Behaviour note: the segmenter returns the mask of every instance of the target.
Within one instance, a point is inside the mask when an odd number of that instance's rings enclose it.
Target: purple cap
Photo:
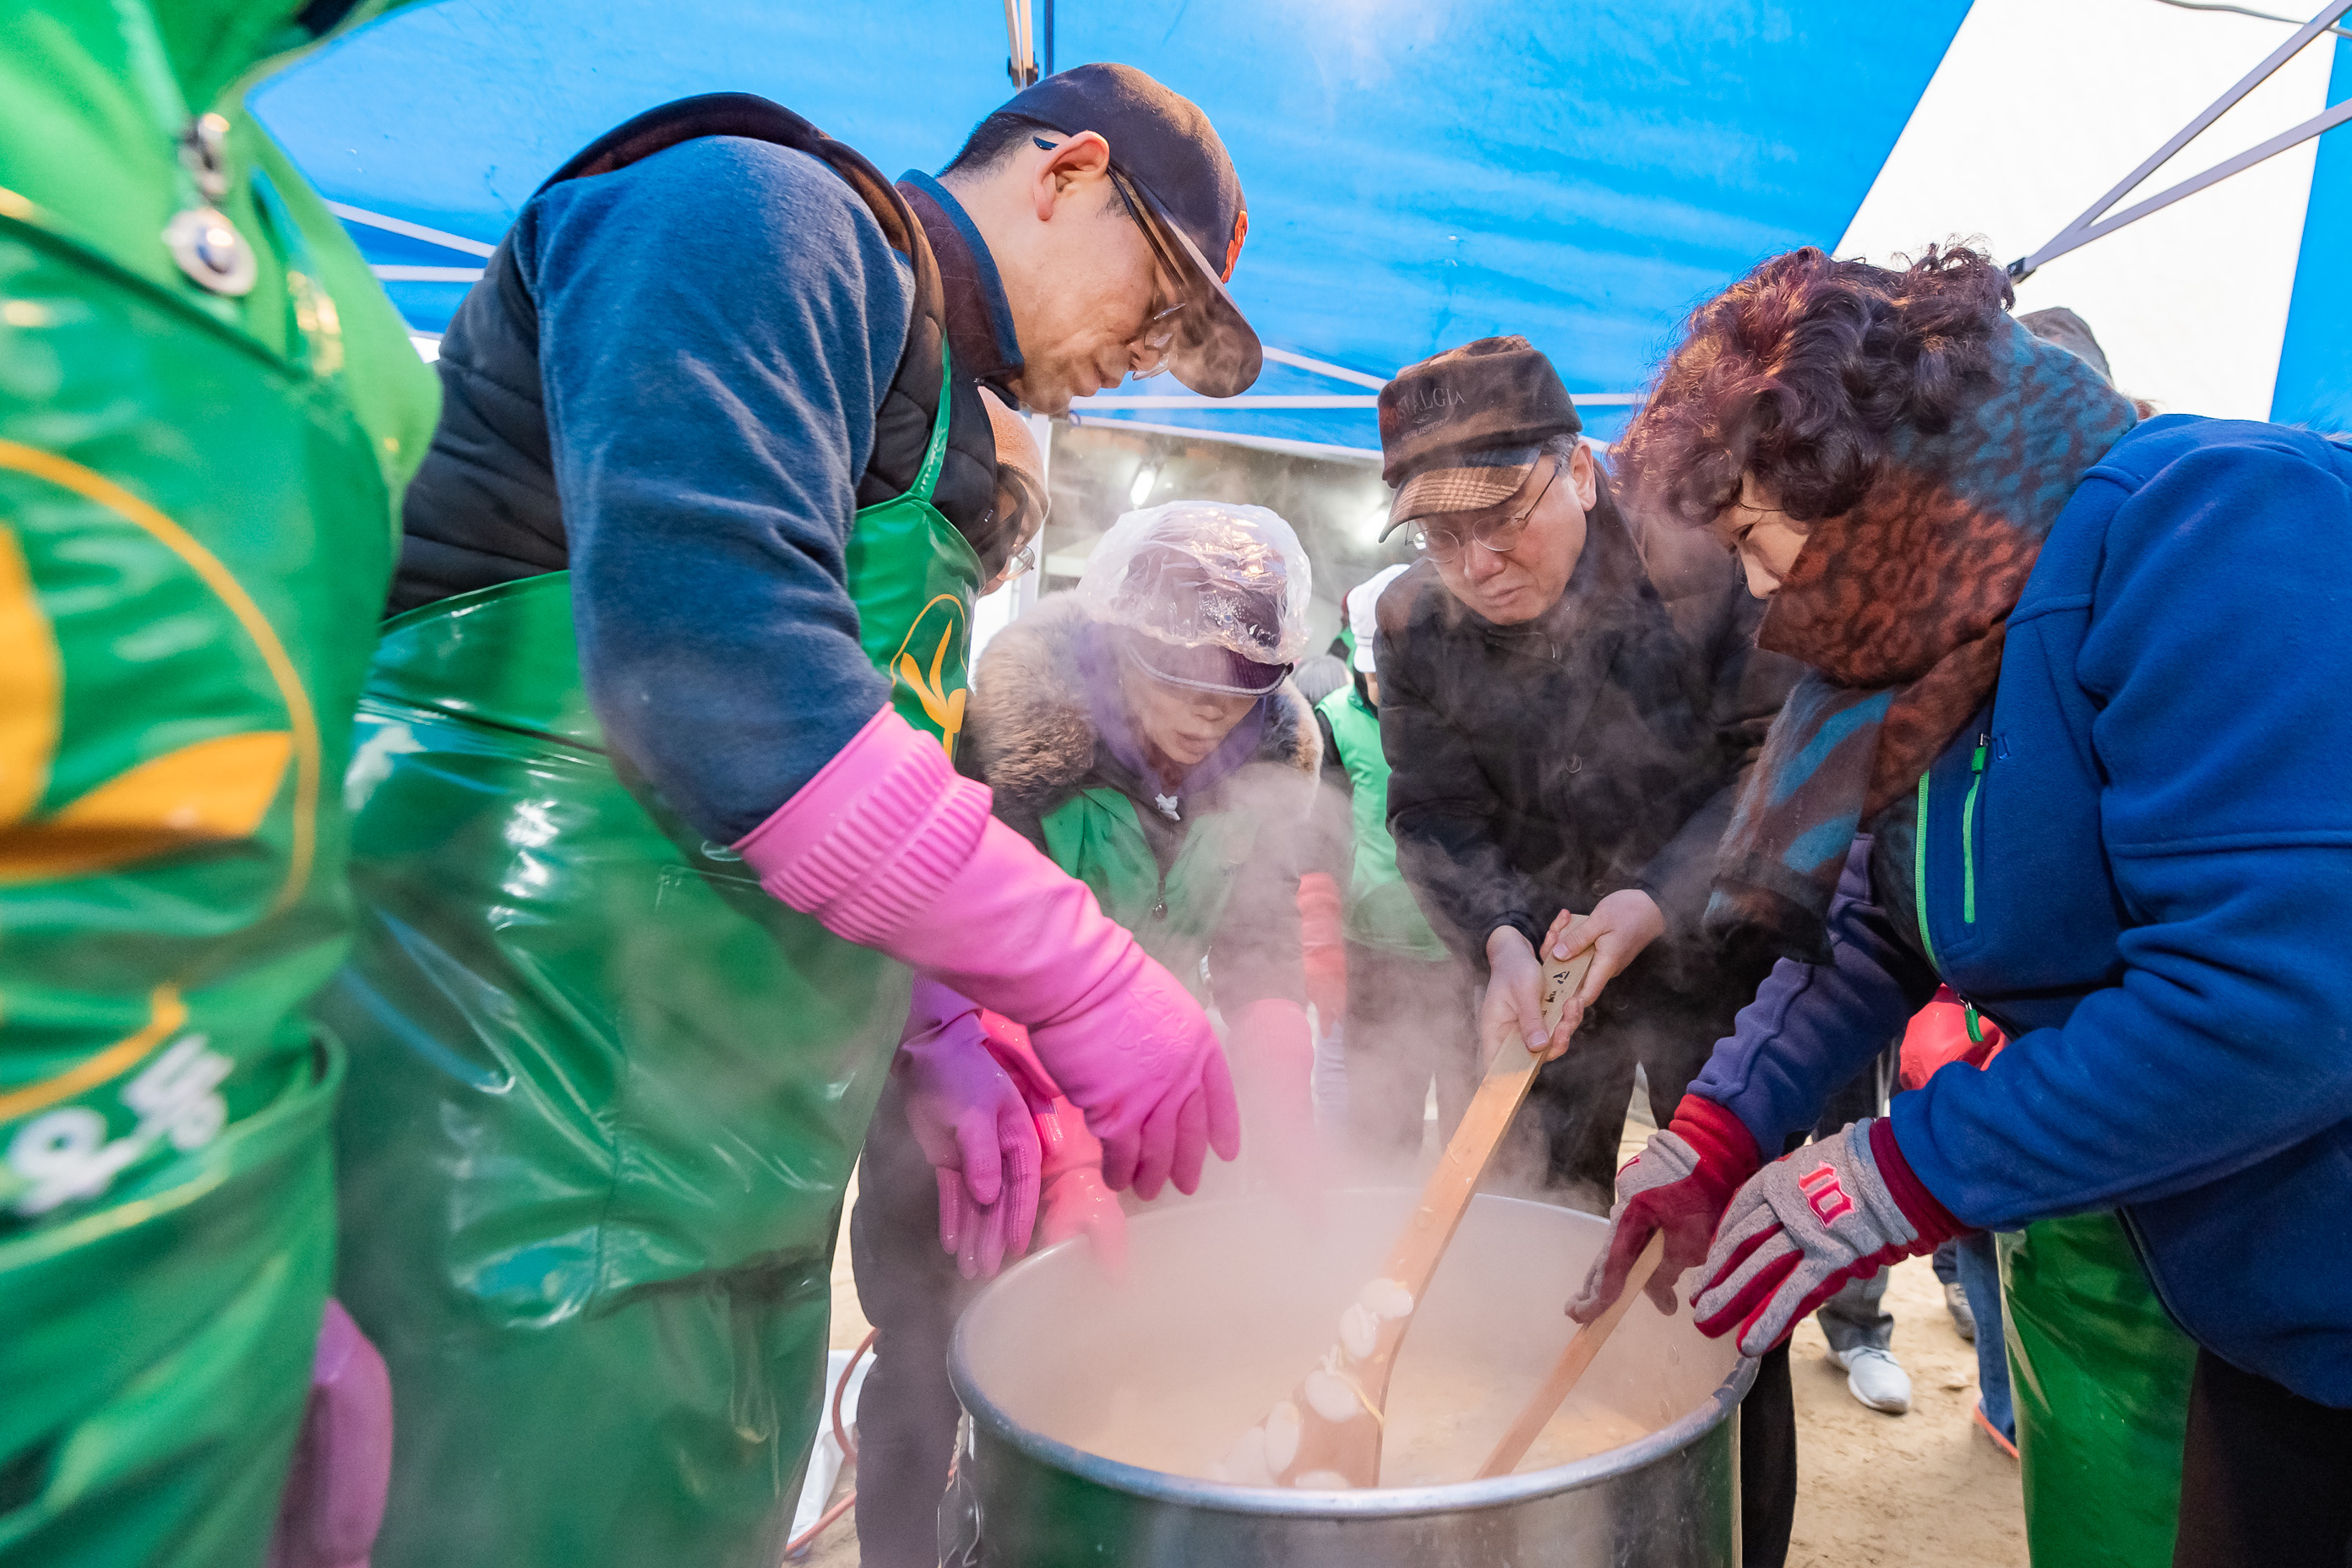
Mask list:
[[[1200,108],[1130,66],[1095,62],[1041,79],[1002,106],[1001,112],[1021,116],[1068,135],[1097,132],[1108,143],[1113,166],[1139,194],[1165,251],[1180,273],[1186,303],[1168,360],[1170,369],[1187,387],[1213,398],[1236,395],[1255,383],[1262,365],[1262,345],[1226,289],[1247,231],[1247,213],[1238,176],[1220,138]]]

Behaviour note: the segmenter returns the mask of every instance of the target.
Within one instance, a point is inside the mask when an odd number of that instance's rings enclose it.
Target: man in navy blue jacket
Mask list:
[[[839,1205],[919,972],[1022,1023],[1104,1143],[1110,1185],[1192,1190],[1207,1151],[1235,1152],[1238,1119],[1220,1048],[1203,1012],[1070,879],[990,813],[986,790],[955,775],[971,601],[1023,533],[1003,510],[982,384],[1038,412],[1163,366],[1202,394],[1230,396],[1255,379],[1259,346],[1223,289],[1246,227],[1239,177],[1199,108],[1130,68],[1095,64],[1039,81],[983,122],[941,176],[897,182],[778,104],[722,93],[654,109],[584,148],[529,202],[443,340],[444,419],[405,506],[403,558],[364,714],[354,859],[362,937],[328,1011],[353,1053],[342,1152],[344,1297],[391,1363],[401,1432],[382,1563],[773,1564],[823,1374],[826,1277]]]

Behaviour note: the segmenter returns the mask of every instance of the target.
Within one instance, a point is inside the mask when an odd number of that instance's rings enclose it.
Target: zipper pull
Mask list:
[[[1980,774],[1986,767],[1990,739],[1989,732],[1980,731],[1973,752],[1972,763],[1972,773]]]
[[[1980,1016],[1973,1003],[1964,1001],[1964,1019],[1969,1038],[1972,1044],[1981,1045],[1984,1041],[1980,1022]]]

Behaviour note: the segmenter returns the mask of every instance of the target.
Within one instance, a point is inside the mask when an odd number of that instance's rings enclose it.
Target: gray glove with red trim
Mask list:
[[[1697,1328],[1713,1338],[1739,1326],[1738,1350],[1745,1355],[1761,1355],[1787,1337],[1796,1324],[1853,1279],[1871,1279],[1883,1266],[1927,1252],[1967,1229],[1922,1184],[1904,1160],[1886,1119],[1868,1119],[1771,1163],[1745,1184],[1726,1210],[1705,1265],[1709,1280],[1694,1300]]]

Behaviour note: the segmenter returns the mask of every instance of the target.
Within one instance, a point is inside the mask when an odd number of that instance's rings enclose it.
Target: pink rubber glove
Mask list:
[[[992,1279],[1005,1261],[1024,1254],[1036,1222],[1042,1152],[1030,1105],[989,1049],[982,1010],[968,1002],[944,1017],[942,1002],[961,1001],[943,987],[921,981],[892,1070],[913,1136],[934,1168],[939,1188],[940,1240],[966,1279]]]
[[[1097,1258],[1115,1279],[1123,1275],[1127,1255],[1127,1216],[1116,1194],[1106,1184],[1100,1170],[1100,1144],[1086,1129],[1082,1115],[1067,1100],[1059,1100],[1039,1121],[1041,1133],[1051,1128],[1052,1147],[1046,1156],[1039,1246],[1051,1246],[1077,1236],[1089,1237]]]
[[[1194,1192],[1209,1149],[1230,1160],[1239,1152],[1239,1118],[1228,1069],[1204,1014],[1180,984],[1100,911],[1091,893],[990,814],[989,791],[954,773],[940,745],[885,708],[802,790],[735,846],[770,893],[846,940],[881,951],[983,1005],[1027,1023],[1037,1055],[1104,1143],[1106,1181],[1151,1198],[1171,1177],[1181,1191]]]
[[[1276,1190],[1295,1201],[1313,1205],[1323,1185],[1323,1166],[1318,1133],[1314,1124],[1311,1088],[1313,1034],[1305,1008],[1293,1000],[1270,998],[1245,1005],[1233,1018],[1229,1034],[1232,1055],[1244,1086],[1267,1175]]]
[[[290,1467],[268,1555],[268,1568],[365,1568],[383,1517],[391,1476],[393,1436],[392,1394],[386,1364],[338,1301],[329,1299],[314,1356],[313,1383]]]

